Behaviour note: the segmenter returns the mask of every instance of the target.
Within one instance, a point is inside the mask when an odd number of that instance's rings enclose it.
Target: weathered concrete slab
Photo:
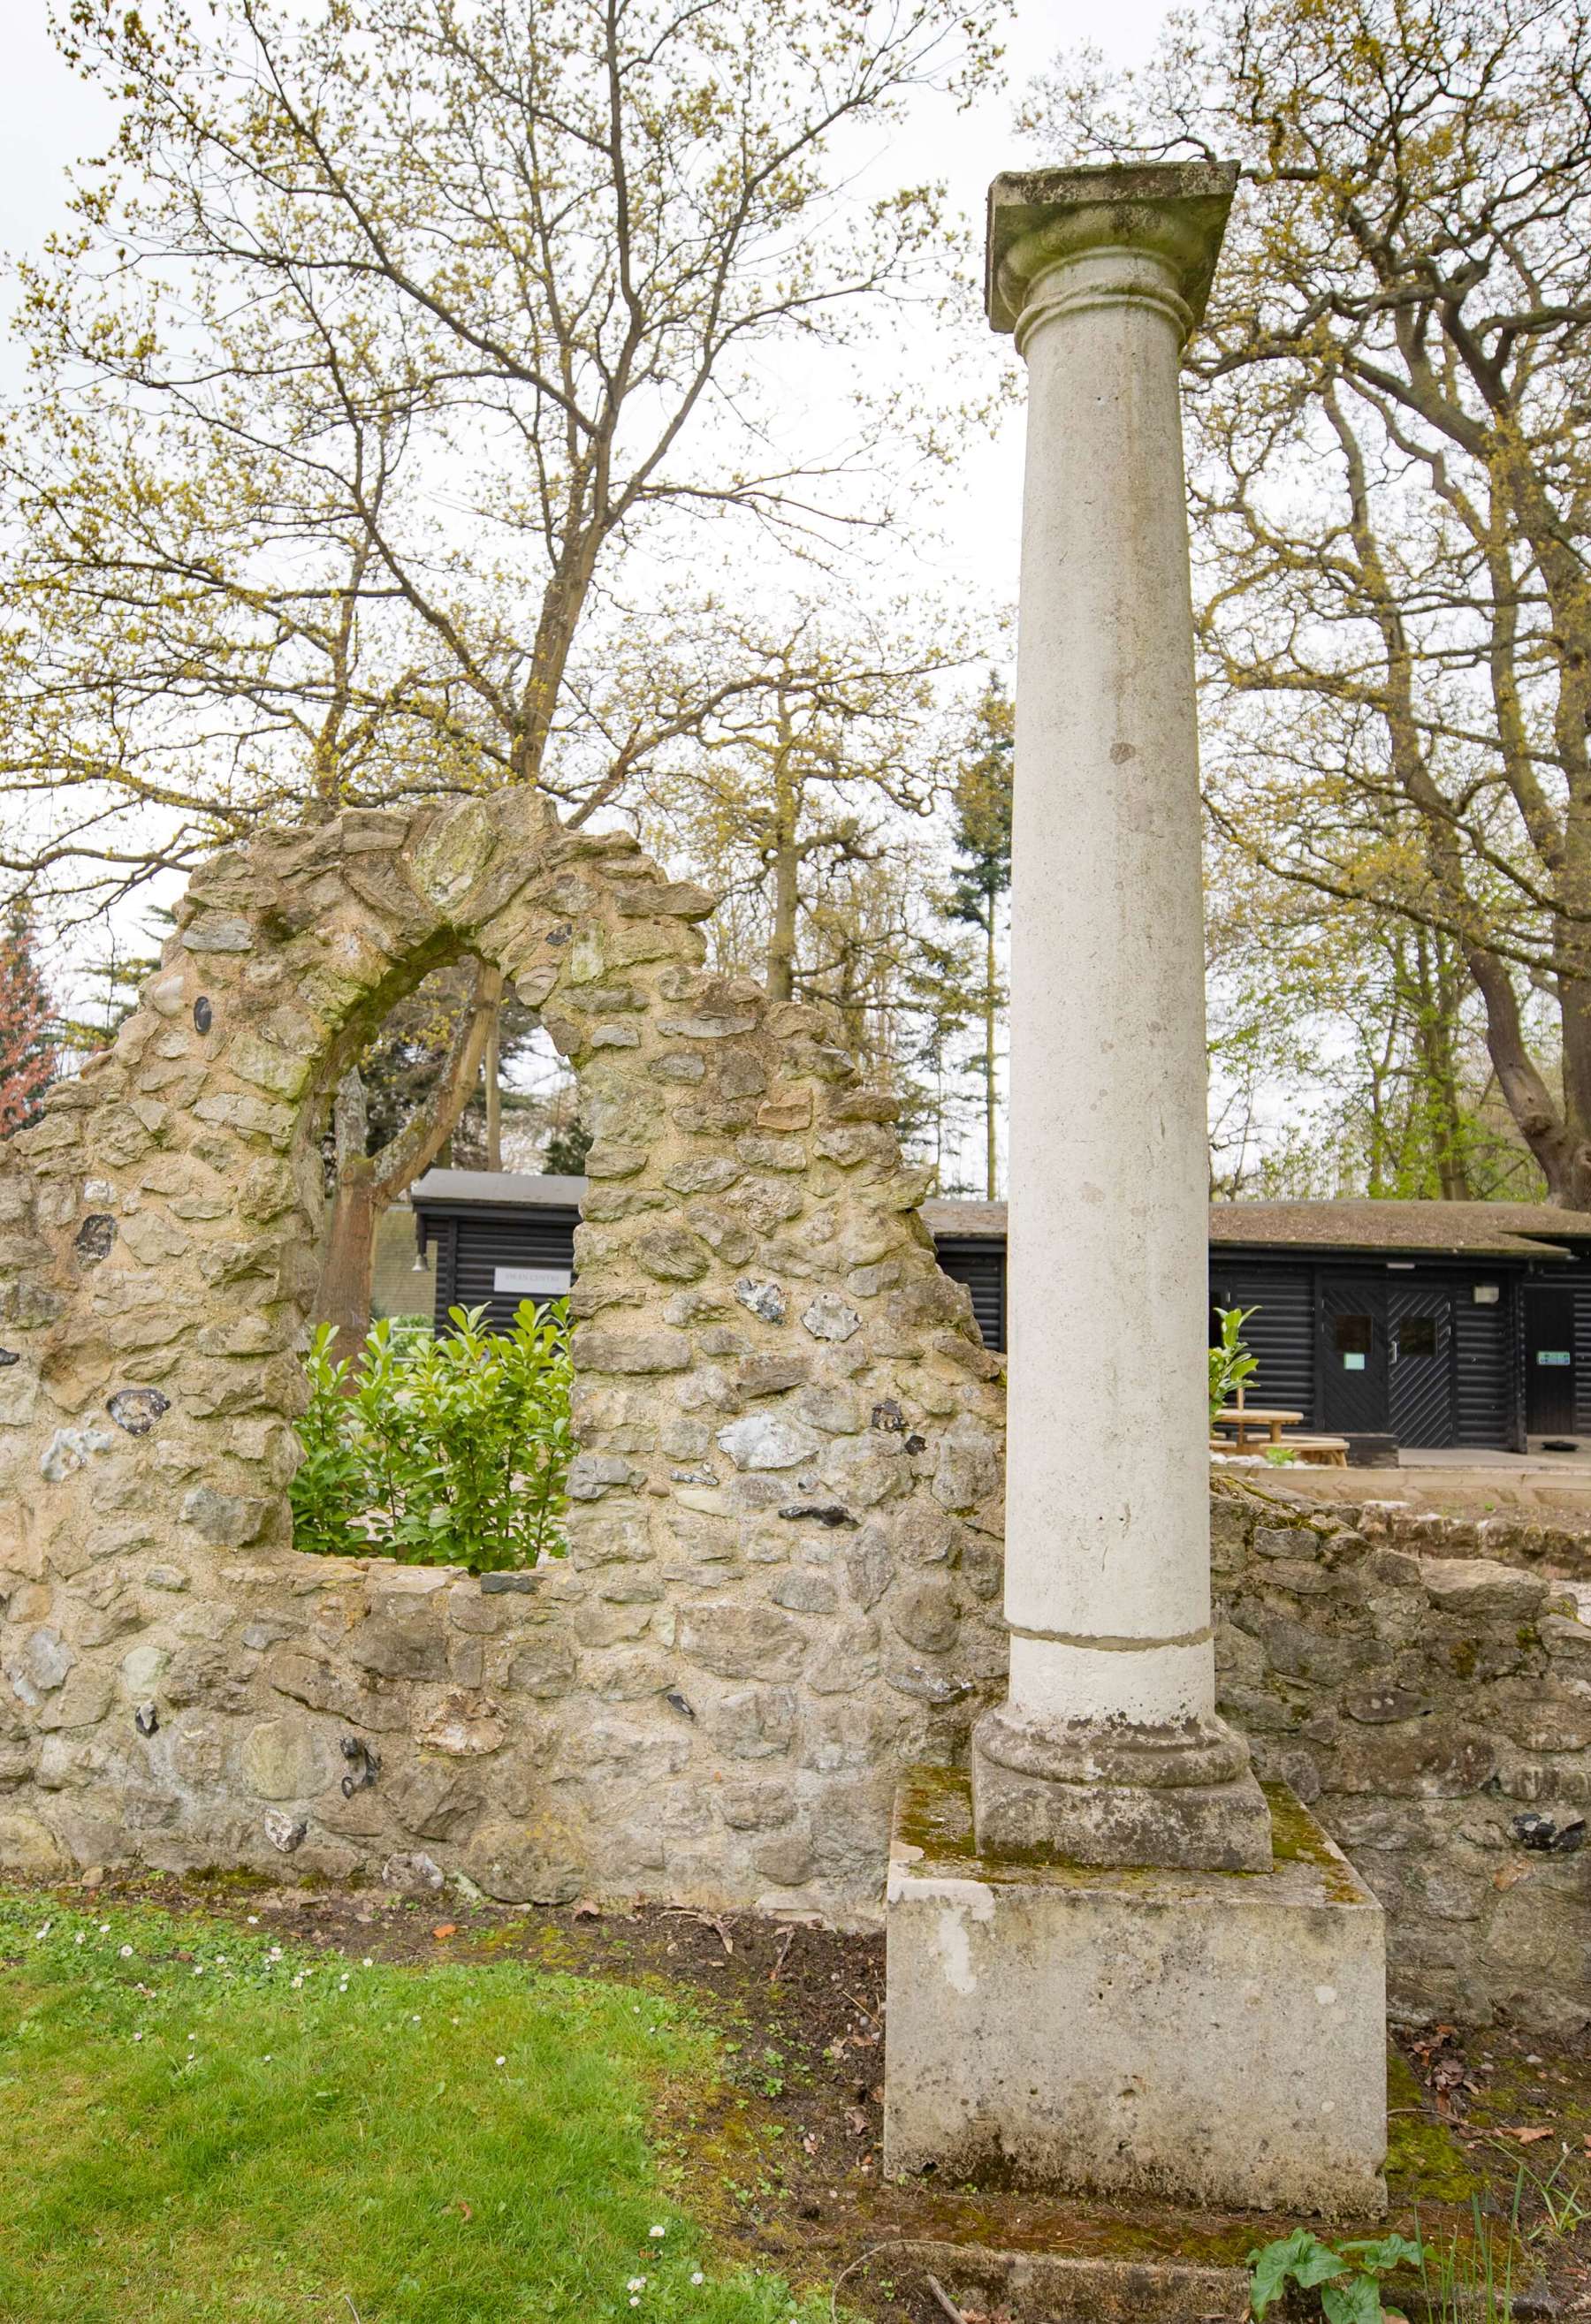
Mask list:
[[[1269,1786],[1276,1865],[1269,1875],[1109,1868],[983,1860],[975,1852],[968,1779],[958,1772],[920,1767],[899,1791],[887,1899],[888,1986],[884,2164],[892,2177],[935,2167],[941,2176],[1337,2216],[1376,2214],[1385,2208],[1384,1944],[1381,1907],[1286,1787]]]

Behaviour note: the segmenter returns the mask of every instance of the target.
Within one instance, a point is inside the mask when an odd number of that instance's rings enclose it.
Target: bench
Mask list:
[[[1283,1436],[1281,1442],[1303,1462],[1314,1465],[1344,1467],[1347,1465],[1348,1441],[1339,1436]]]

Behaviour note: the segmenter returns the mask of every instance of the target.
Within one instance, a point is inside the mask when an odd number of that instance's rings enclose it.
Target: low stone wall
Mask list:
[[[439,1886],[445,1868],[504,1901],[566,1901],[584,1893],[863,1914],[877,1904],[894,1783],[903,1765],[959,1754],[977,1700],[1001,1684],[1004,1645],[996,1621],[961,1622],[958,1597],[994,1616],[999,1567],[947,1517],[889,1534],[879,1521],[833,1529],[785,1521],[769,1509],[759,1571],[709,1576],[565,1561],[529,1572],[485,1575],[284,1554],[87,1571],[69,1592],[23,1583],[6,1607],[8,1711],[0,1744],[0,1862],[42,1874],[134,1858],[166,1869],[225,1865]]]
[[[1485,1556],[1433,1520],[1411,1548],[1406,1515],[1371,1504],[1358,1511],[1302,1511],[1287,1500],[1231,1487],[1211,1503],[1222,1710],[1250,1736],[1261,1772],[1288,1781],[1346,1850],[1387,1910],[1390,2004],[1397,2016],[1485,2023],[1499,2012],[1541,2032],[1574,2036],[1591,2024],[1591,1849],[1585,1845],[1591,1808],[1591,1590]]]
[[[22,1583],[5,1609],[9,1706],[0,1748],[0,1861],[40,1873],[128,1858],[174,1868],[217,1864],[425,1886],[458,1872],[504,1901],[565,1901],[585,1893],[869,1916],[877,1905],[892,1794],[903,1766],[962,1758],[971,1717],[1004,1683],[997,1545],[952,1518],[883,1510],[846,1526],[782,1518],[772,1503],[747,1553],[709,1584],[695,1563],[560,1563],[533,1573],[483,1576],[268,1552],[85,1568],[63,1588]],[[1262,1773],[1288,1780],[1347,1850],[1388,1911],[1392,2004],[1401,2017],[1511,2018],[1559,2034],[1591,2024],[1591,1590],[1475,1554],[1416,1554],[1393,1540],[1405,1520],[1370,1506],[1359,1520],[1228,1487],[1212,1500],[1222,1709],[1251,1736]]]

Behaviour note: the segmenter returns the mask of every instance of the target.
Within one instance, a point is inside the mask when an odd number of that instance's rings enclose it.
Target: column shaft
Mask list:
[[[979,1846],[1051,1847],[1095,1861],[1268,1863],[1269,1830],[1242,1744],[1215,1719],[1207,1512],[1206,1053],[1197,736],[1179,376],[1181,348],[1220,234],[1230,183],[1179,200],[1189,173],[1176,169],[998,182],[1062,189],[1033,206],[994,287],[1010,294],[1030,380],[1017,684],[1011,1029],[1010,1409],[1005,1607],[1013,1635],[1009,1703],[980,1723],[974,1761]],[[1101,199],[1100,175],[1162,181],[1126,201]]]

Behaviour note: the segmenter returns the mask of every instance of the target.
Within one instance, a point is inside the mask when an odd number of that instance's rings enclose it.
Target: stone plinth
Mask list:
[[[968,1779],[957,1771],[914,1769],[899,1792],[887,1900],[888,1988],[884,2165],[893,2177],[933,2166],[942,2181],[971,2179],[1332,2217],[1380,2214],[1385,2204],[1384,1957],[1383,1913],[1342,1856],[1284,1786],[1267,1787],[1275,1860],[1269,1874],[1122,1868],[982,1858],[975,1849]]]

